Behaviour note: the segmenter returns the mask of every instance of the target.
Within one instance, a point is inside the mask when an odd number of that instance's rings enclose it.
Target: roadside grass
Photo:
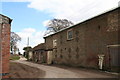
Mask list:
[[[10,60],[19,60],[20,59],[19,55],[11,55]]]

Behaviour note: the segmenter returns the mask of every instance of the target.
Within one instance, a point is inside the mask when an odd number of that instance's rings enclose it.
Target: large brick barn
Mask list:
[[[12,20],[8,17],[1,14],[0,15],[0,78],[8,78],[9,76],[8,77],[9,71],[9,63],[10,49],[10,34],[11,24]]]
[[[94,17],[80,23],[65,29],[55,33],[48,36],[44,37],[45,39],[46,49],[51,51],[47,51],[47,55],[51,55],[52,56],[50,60],[51,60],[51,63],[62,64],[73,66],[78,66],[91,68],[109,70],[114,71],[118,71],[118,69],[120,66],[118,59],[120,59],[120,41],[118,37],[118,33],[120,32],[120,13],[119,8],[116,8],[106,12]]]

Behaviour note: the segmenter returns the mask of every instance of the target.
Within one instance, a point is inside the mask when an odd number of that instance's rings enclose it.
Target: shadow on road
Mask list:
[[[41,78],[45,76],[45,71],[39,69],[34,67],[28,66],[24,64],[14,62],[10,62],[10,78],[40,78],[41,76]]]

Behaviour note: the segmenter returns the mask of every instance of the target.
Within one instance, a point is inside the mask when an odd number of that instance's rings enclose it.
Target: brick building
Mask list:
[[[45,37],[46,49],[49,50],[51,50],[46,53],[52,56],[51,59],[51,63],[62,64],[73,66],[89,67],[90,68],[109,70],[114,71],[118,71],[120,64],[118,60],[119,58],[120,60],[120,52],[119,54],[120,46],[120,41],[118,37],[118,34],[120,30],[120,13],[119,8],[116,8],[114,9],[99,15],[87,20],[75,25],[60,31],[51,35]],[[102,69],[101,67],[102,64]]]
[[[9,76],[8,77],[9,71],[9,63],[10,49],[10,34],[11,24],[12,20],[8,17],[1,14],[0,15],[0,78],[8,78]]]
[[[45,43],[40,43],[42,44],[39,44],[32,49],[33,55],[32,54],[33,58],[32,58],[34,62],[41,63],[46,63],[47,62],[46,59],[47,61],[47,56],[45,48]]]

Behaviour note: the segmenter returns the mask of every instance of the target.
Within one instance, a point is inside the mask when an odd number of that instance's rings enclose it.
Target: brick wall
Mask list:
[[[53,62],[59,64],[64,64],[74,66],[79,66],[86,67],[97,68],[98,70],[98,56],[99,54],[103,54],[105,55],[104,66],[107,70],[107,67],[109,67],[109,61],[108,50],[107,45],[114,45],[118,44],[118,32],[119,28],[117,24],[118,24],[118,8],[114,10],[101,15],[93,18],[91,19],[76,25],[72,27],[59,32],[55,34],[51,35],[47,37],[45,37],[46,49],[52,49],[53,47],[53,40],[57,39],[57,49],[53,49]],[[72,29],[73,31],[73,39],[71,40],[67,40],[67,31],[69,30]],[[118,30],[115,29],[117,28]],[[112,27],[114,28],[111,28]]]
[[[10,50],[10,27],[11,29],[10,25],[11,26],[10,22],[11,24],[11,19],[5,16],[1,15],[0,14],[1,17],[0,18],[2,19],[0,23],[0,31],[1,29],[0,33],[1,31],[0,36],[0,48],[1,46],[0,51],[0,58],[1,56],[0,60],[1,66],[0,64],[2,72],[0,74],[2,73],[3,77],[2,75],[2,78],[8,78],[9,77],[8,73],[9,75],[9,64]]]

